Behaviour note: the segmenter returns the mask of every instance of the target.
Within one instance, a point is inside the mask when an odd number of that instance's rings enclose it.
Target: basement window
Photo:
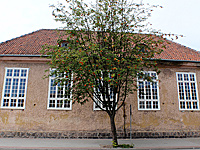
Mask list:
[[[197,89],[196,74],[194,73],[178,72],[176,73],[177,83],[178,94],[179,104],[179,110],[199,110],[199,106],[198,93]]]
[[[25,109],[26,93],[27,90],[28,74],[29,69],[27,68],[5,68],[5,74],[3,90],[2,100],[1,104],[1,108],[18,109]]]

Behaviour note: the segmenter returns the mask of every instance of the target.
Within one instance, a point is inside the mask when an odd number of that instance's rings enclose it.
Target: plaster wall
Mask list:
[[[28,59],[19,61],[15,58],[16,60],[9,59],[0,61],[0,91],[3,91],[3,86],[5,71],[5,67],[29,68],[28,84],[27,89],[26,106],[24,110],[6,109],[0,108],[0,131],[27,131],[51,132],[74,131],[85,131],[106,130],[110,130],[110,123],[108,115],[105,112],[93,110],[93,102],[89,102],[82,106],[76,103],[72,105],[72,110],[47,110],[48,88],[49,82],[48,78],[43,79],[43,77],[49,73],[44,71],[49,68],[45,61],[41,61],[39,58],[33,59]],[[125,127],[128,131],[130,124],[129,116],[130,104],[132,105],[132,127],[134,131],[174,131],[178,130],[189,131],[195,131],[200,130],[200,111],[180,111],[179,109],[177,87],[176,76],[176,72],[191,72],[196,73],[197,85],[199,90],[200,74],[199,66],[195,63],[190,63],[178,64],[169,63],[159,65],[161,72],[158,77],[160,81],[159,82],[160,110],[153,111],[151,110],[148,111],[138,110],[137,97],[137,92],[128,96],[125,108]],[[124,125],[124,117],[123,108],[117,112],[116,119],[116,123],[117,129],[123,129]],[[2,92],[0,92],[0,96],[2,99]],[[198,97],[200,92],[198,90]]]

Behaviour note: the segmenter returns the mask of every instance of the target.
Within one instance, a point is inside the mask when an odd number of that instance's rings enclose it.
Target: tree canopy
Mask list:
[[[67,0],[66,6],[62,4],[53,7],[54,7],[53,15],[57,21],[62,21],[65,25],[65,35],[58,40],[58,45],[45,45],[42,52],[46,56],[52,60],[49,63],[50,67],[56,70],[49,75],[55,74],[57,77],[59,73],[66,73],[66,78],[58,78],[58,82],[61,84],[65,84],[72,80],[73,80],[73,85],[67,89],[66,93],[72,92],[72,99],[77,102],[83,104],[90,100],[91,100],[95,103],[95,107],[107,112],[110,117],[111,123],[111,128],[113,135],[113,139],[117,144],[116,130],[114,122],[115,114],[124,104],[128,95],[137,89],[137,77],[144,78],[151,82],[151,76],[145,76],[142,71],[150,69],[159,73],[156,60],[154,58],[155,54],[161,53],[164,46],[165,48],[163,38],[164,34],[151,28],[151,24],[147,20],[150,16],[153,8],[160,6],[152,6],[130,2],[126,0],[100,0],[93,5],[84,3],[82,0]],[[65,43],[64,47],[60,46]]]

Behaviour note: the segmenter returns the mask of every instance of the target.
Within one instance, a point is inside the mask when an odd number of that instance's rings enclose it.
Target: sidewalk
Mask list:
[[[40,139],[20,138],[0,138],[0,150],[5,149],[5,150],[12,149],[35,149],[33,150],[40,149],[44,150],[48,149],[53,150],[57,149],[59,150],[66,149],[70,150],[77,149],[85,150],[84,149],[92,150],[103,149],[110,149],[108,148],[102,148],[105,146],[111,145],[111,139]],[[147,150],[151,149],[200,149],[200,138],[172,138],[170,139],[131,139],[133,140],[125,139],[121,139],[119,140],[119,144],[133,144],[136,146],[132,149],[143,149]],[[120,149],[115,149],[118,150]]]

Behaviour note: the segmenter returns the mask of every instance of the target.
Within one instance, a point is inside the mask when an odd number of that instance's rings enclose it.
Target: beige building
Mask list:
[[[52,86],[53,78],[43,78],[49,73],[44,71],[49,69],[47,62],[48,60],[40,57],[41,46],[45,44],[57,44],[58,32],[55,30],[40,30],[8,41],[0,43],[0,92],[1,101],[0,108],[0,137],[40,137],[63,138],[107,138],[111,137],[110,132],[110,125],[109,118],[105,112],[96,109],[92,101],[82,106],[78,103],[72,104],[71,102],[63,103],[56,86]],[[142,80],[138,80],[139,91],[128,97],[125,107],[118,111],[116,117],[116,124],[119,137],[129,136],[130,130],[130,121],[132,128],[132,137],[183,137],[200,136],[200,111],[199,107],[200,81],[200,54],[196,51],[176,43],[170,42],[162,54],[156,57],[161,57],[159,64],[159,68],[161,72],[158,76],[153,72],[145,72],[155,76],[159,81],[155,80],[155,84],[150,84]],[[132,109],[131,122],[130,119],[130,104]]]

